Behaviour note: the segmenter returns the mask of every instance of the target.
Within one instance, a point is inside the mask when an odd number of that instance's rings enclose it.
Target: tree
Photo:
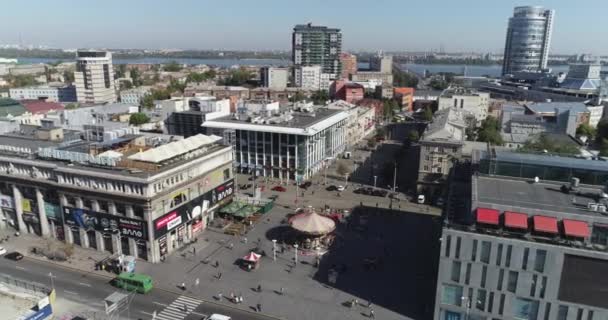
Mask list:
[[[38,85],[39,83],[33,75],[9,75],[5,77],[11,88],[27,87],[28,86]]]
[[[367,142],[367,147],[371,149],[374,149],[376,147],[376,143],[377,144],[375,139],[368,139]]]
[[[393,82],[394,86],[399,87],[411,87],[415,88],[417,85],[419,80],[416,76],[407,72],[403,72],[395,68],[393,68]]]
[[[394,116],[396,111],[400,109],[399,105],[395,100],[389,99],[385,99],[383,102],[383,110],[384,118],[387,120],[392,119]]]
[[[348,175],[351,173],[351,168],[344,162],[339,160],[336,171],[338,175],[346,177],[345,178],[345,183],[347,180]]]
[[[420,138],[419,132],[417,130],[413,129],[408,132],[407,139],[411,142],[415,142],[419,140]]]
[[[183,66],[176,61],[171,61],[164,65],[163,70],[169,72],[177,72],[182,70]]]
[[[157,100],[163,100],[170,99],[171,97],[170,93],[168,90],[164,89],[152,89],[151,92],[140,99],[140,107],[148,109],[150,109],[154,108],[154,101]]]
[[[223,85],[232,86],[241,86],[245,84],[249,81],[250,81],[252,77],[252,73],[244,68],[240,68],[238,69],[232,70],[229,74],[222,82]]]
[[[433,115],[433,113],[430,107],[426,106],[428,107],[425,107],[422,115],[422,119],[425,121],[432,121]]]
[[[546,134],[541,134],[538,138],[527,141],[521,149],[523,151],[542,152],[546,152],[558,154],[569,155],[576,155],[580,153],[579,149],[577,145],[573,143],[564,142],[555,140],[550,138]]]
[[[604,138],[603,137],[599,143],[599,148],[600,152],[599,155],[603,157],[607,157],[608,155],[608,139]]]
[[[146,114],[142,113],[135,113],[131,115],[129,120],[129,124],[138,126],[139,125],[146,123],[147,123],[151,120],[150,119]]]
[[[444,90],[448,88],[449,87],[449,83],[445,80],[440,78],[436,78],[436,77],[430,80],[429,86],[436,90]]]
[[[171,79],[169,86],[168,85],[167,89],[169,93],[170,94],[174,92],[179,92],[183,93],[185,89],[186,85],[185,83],[182,83],[174,79]]]
[[[203,73],[207,79],[213,79],[217,76],[217,72],[213,69],[209,69],[211,70],[208,70]]]
[[[133,86],[132,82],[130,81],[120,81],[120,90],[127,90],[132,88]]]
[[[314,105],[325,105],[326,103],[329,99],[329,94],[327,90],[317,90],[319,91],[315,91],[311,96],[311,99]]]
[[[65,83],[73,83],[75,80],[74,76],[74,72],[73,72],[66,70],[65,70],[63,74],[64,82]]]
[[[187,75],[186,83],[194,82],[199,83],[208,80],[207,76],[203,73],[192,72]]]
[[[306,98],[302,92],[298,91],[293,95],[293,96],[289,98],[289,101],[292,102],[296,102],[301,101],[306,99]]]
[[[136,68],[132,68],[129,73],[130,77],[132,80],[133,85],[137,87],[142,85],[143,84],[143,80],[141,76],[140,71]]]
[[[75,103],[68,103],[67,105],[66,103],[65,109],[69,110],[78,108],[78,105]]]
[[[126,75],[127,69],[127,65],[125,64],[118,64],[115,73],[115,78],[124,78]]]
[[[503,145],[504,143],[503,139],[500,133],[500,123],[495,117],[489,116],[483,120],[481,125],[478,129],[477,134],[477,141],[487,142],[494,145]]]

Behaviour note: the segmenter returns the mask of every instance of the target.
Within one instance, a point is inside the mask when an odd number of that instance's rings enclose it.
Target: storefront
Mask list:
[[[160,255],[162,260],[169,253],[178,248],[192,241],[200,233],[206,228],[208,223],[213,219],[213,211],[214,207],[219,206],[230,199],[234,192],[234,181],[232,179],[204,194],[182,205],[168,213],[154,220],[154,238],[158,240]]]
[[[42,235],[41,233],[40,220],[38,214],[38,208],[35,200],[29,199],[24,197],[21,201],[23,213],[22,214],[22,218],[28,233],[34,233],[40,236]]]
[[[13,197],[6,195],[0,195],[0,208],[1,214],[0,229],[4,229],[10,227],[16,229],[16,217]]]
[[[44,206],[45,204],[45,212],[49,225],[50,231],[52,236],[62,241],[65,239],[63,227],[63,220],[60,206],[57,204],[45,201]]]

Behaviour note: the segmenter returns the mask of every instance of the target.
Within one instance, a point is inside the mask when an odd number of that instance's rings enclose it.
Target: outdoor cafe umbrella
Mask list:
[[[311,211],[308,213],[298,215],[291,220],[291,227],[300,232],[315,236],[319,236],[327,234],[331,232],[335,229],[336,225],[334,221],[330,218],[320,215],[313,211]]]
[[[249,262],[258,262],[261,257],[261,255],[257,254],[254,252],[250,252],[249,254],[245,255],[242,259]]]

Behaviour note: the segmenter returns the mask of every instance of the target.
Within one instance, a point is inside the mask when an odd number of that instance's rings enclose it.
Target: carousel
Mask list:
[[[336,228],[336,222],[331,218],[317,213],[311,208],[295,215],[288,220],[291,227],[297,234],[295,241],[301,248],[310,250],[313,249],[319,251],[326,251],[331,244],[334,237],[332,233]]]

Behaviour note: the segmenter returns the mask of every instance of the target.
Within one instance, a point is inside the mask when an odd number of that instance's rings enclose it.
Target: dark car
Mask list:
[[[309,181],[307,181],[303,183],[298,187],[305,189],[306,189],[312,185],[313,184]]]
[[[239,187],[242,189],[247,189],[252,187],[252,184],[246,183],[248,184],[243,184]]]
[[[5,258],[8,259],[16,261],[22,260],[24,256],[20,253],[15,251],[16,252],[12,252],[5,255]]]
[[[281,192],[285,192],[286,190],[286,188],[282,186],[276,186],[271,189],[273,191]]]
[[[374,192],[372,193],[374,196],[385,197],[389,193],[385,190],[377,189],[372,191]]]
[[[331,185],[327,187],[326,190],[327,191],[337,191],[338,189],[338,187],[334,185]]]

